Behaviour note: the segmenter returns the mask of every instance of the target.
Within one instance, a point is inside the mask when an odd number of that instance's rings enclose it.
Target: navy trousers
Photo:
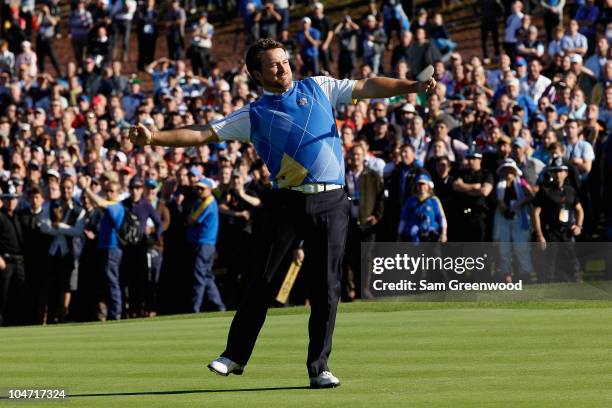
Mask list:
[[[269,303],[275,295],[271,282],[277,273],[284,273],[279,266],[296,240],[304,239],[305,263],[302,271],[307,287],[307,296],[310,301],[311,312],[309,322],[309,342],[307,360],[307,370],[311,377],[328,370],[327,362],[332,349],[332,340],[340,291],[341,263],[344,253],[350,206],[344,190],[340,189],[309,195],[285,189],[274,190],[264,204],[264,209],[270,212],[270,223],[266,226],[265,251],[259,251],[260,259],[256,261],[254,277],[242,303],[233,319],[228,338],[226,350],[221,355],[245,366],[250,357],[260,330],[265,320]]]
[[[107,248],[105,249],[101,249],[101,257],[103,270],[106,283],[107,315],[107,320],[117,320],[121,319],[123,305],[120,281],[120,267],[122,256],[122,250],[119,248]]]
[[[215,278],[212,269],[215,253],[215,245],[207,244],[192,244],[192,254],[194,258],[194,263],[192,299],[192,312],[197,313],[201,311],[202,304],[205,299],[211,303],[218,311],[223,311],[226,309],[218,289],[215,282]]]

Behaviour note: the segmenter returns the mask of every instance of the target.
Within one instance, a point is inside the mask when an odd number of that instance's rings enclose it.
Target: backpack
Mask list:
[[[140,228],[140,222],[138,218],[131,209],[124,205],[124,210],[125,212],[123,220],[120,226],[118,227],[117,236],[119,243],[123,247],[135,245],[139,243],[141,239]]]

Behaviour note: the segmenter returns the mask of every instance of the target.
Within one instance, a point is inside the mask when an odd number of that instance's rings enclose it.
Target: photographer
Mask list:
[[[493,240],[499,244],[500,271],[505,278],[507,282],[512,282],[512,256],[513,252],[518,263],[521,279],[528,279],[532,269],[530,252],[527,243],[530,238],[530,222],[528,208],[528,204],[534,196],[532,189],[514,160],[506,159],[496,171],[500,179],[496,186],[497,209],[494,216]]]
[[[334,34],[338,37],[339,47],[339,53],[338,66],[339,78],[348,78],[352,77],[355,68],[357,64],[357,44],[359,32],[359,27],[356,23],[352,21],[351,17],[347,13],[343,18],[342,22],[335,27]]]

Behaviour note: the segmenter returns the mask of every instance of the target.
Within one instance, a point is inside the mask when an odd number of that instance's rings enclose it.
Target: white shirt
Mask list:
[[[528,77],[520,79],[521,91],[524,94],[529,95],[533,99],[536,104],[541,97],[552,81],[548,78],[543,75],[539,75],[538,79],[535,81],[530,81]]]

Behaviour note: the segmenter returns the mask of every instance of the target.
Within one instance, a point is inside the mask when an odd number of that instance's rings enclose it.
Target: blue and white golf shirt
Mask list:
[[[211,126],[221,140],[236,140],[253,143],[254,147],[269,169],[274,186],[278,188],[297,186],[308,183],[344,184],[344,173],[345,169],[342,145],[337,131],[333,108],[338,104],[351,103],[354,80],[337,80],[323,75],[293,82],[292,88],[277,96],[267,92],[258,100],[234,112],[221,120],[211,122]]]

